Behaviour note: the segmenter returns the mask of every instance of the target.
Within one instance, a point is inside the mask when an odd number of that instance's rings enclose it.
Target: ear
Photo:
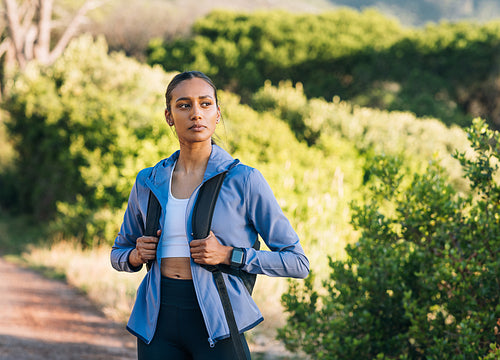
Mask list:
[[[173,120],[172,120],[170,111],[167,109],[165,109],[165,113],[164,111],[166,121],[169,126],[173,126],[174,124]]]
[[[217,108],[216,124],[217,122],[217,125],[220,121],[221,117],[221,110],[219,105]]]

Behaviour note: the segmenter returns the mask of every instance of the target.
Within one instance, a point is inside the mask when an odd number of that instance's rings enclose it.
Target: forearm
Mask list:
[[[259,251],[251,248],[246,250],[246,261],[243,269],[249,273],[262,274],[275,277],[280,277],[303,278],[307,277],[309,273],[309,262],[303,251]]]

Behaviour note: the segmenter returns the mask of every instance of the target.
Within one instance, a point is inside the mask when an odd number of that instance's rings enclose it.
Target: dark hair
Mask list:
[[[171,112],[170,104],[172,97],[172,93],[175,88],[183,81],[195,78],[199,78],[203,80],[207,83],[213,88],[215,97],[216,105],[218,105],[217,89],[212,80],[208,76],[201,72],[197,71],[186,71],[176,75],[170,82],[167,87],[165,95],[166,105],[167,110]]]

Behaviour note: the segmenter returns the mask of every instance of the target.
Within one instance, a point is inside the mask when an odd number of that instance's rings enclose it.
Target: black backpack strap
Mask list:
[[[213,214],[219,193],[227,171],[225,171],[207,180],[200,188],[196,202],[194,206],[192,220],[192,231],[194,239],[201,239],[205,238],[209,235],[210,231]],[[204,268],[212,272],[228,325],[232,342],[239,360],[247,360],[247,355],[245,351],[242,339],[239,333],[234,314],[222,272],[218,266],[210,265],[203,265]]]
[[[194,204],[192,219],[192,231],[195,239],[202,239],[207,237],[210,233],[212,218],[215,207],[222,184],[228,171],[224,171],[206,181],[200,188],[195,205]]]
[[[248,360],[251,358],[247,358],[247,354],[244,347],[242,337],[239,332],[234,315],[234,313],[227,290],[222,272],[216,268],[216,270],[212,272],[214,277],[215,282],[223,307],[224,312],[229,329],[231,338],[238,360]]]
[[[146,222],[144,234],[146,236],[152,236],[157,237],[157,232],[159,228],[159,221],[161,213],[161,206],[157,198],[150,189],[150,192],[148,202],[148,206],[146,218]],[[151,268],[152,264],[154,260],[149,260],[146,265],[148,272]]]

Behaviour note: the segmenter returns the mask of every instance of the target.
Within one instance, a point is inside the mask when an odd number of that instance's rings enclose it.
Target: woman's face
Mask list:
[[[170,111],[166,108],[165,113],[166,121],[170,126],[174,126],[180,143],[192,143],[210,141],[220,117],[220,109],[216,102],[214,91],[212,87],[202,79],[198,78],[185,80],[178,84],[172,92],[170,104]]]

